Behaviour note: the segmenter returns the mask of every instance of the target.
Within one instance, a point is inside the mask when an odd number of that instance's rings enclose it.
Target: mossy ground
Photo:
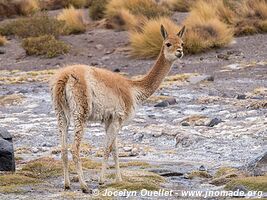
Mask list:
[[[25,176],[18,173],[13,173],[15,174],[4,174],[0,175],[0,193],[20,193],[20,194],[25,192],[22,187],[23,186],[27,186],[36,184],[41,183],[41,181],[37,179]]]
[[[239,178],[247,176],[247,174],[246,173],[235,168],[229,167],[222,167],[218,169],[214,175],[212,180],[211,183],[212,184],[218,186],[224,185],[228,183],[232,180],[236,178]]]
[[[201,178],[211,178],[212,177],[209,173],[205,171],[200,171],[197,170],[190,172],[188,176],[189,179],[198,178],[196,177]]]
[[[140,170],[132,171],[125,170],[123,171],[122,172],[122,177],[123,181],[121,182],[115,183],[111,183],[104,186],[102,187],[105,188],[112,189],[116,189],[123,190],[121,189],[133,190],[138,191],[143,189],[152,190],[156,190],[160,189],[160,184],[164,182],[165,180],[164,178],[154,173]],[[107,177],[113,179],[115,178],[115,174],[111,174]]]
[[[234,189],[237,186],[243,185],[244,186],[249,190],[260,191],[267,192],[267,175],[263,176],[258,176],[248,177],[238,178],[231,181],[227,184],[226,183],[225,189],[230,190]]]

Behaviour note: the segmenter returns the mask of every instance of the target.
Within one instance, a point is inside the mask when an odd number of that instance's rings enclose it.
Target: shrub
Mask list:
[[[92,0],[91,5],[89,8],[89,16],[92,18],[90,19],[97,20],[102,19],[104,17],[106,8],[107,0]]]
[[[62,11],[57,18],[58,20],[63,21],[65,22],[64,31],[65,34],[71,34],[82,33],[86,31],[86,25],[83,18],[83,14],[81,10],[77,10],[72,6],[69,8],[67,8]]]
[[[69,46],[63,42],[61,41],[56,40],[54,36],[48,35],[43,35],[45,36],[26,38],[28,39],[24,39],[22,43],[22,47],[26,50],[26,54],[29,55],[43,55],[49,58],[55,57],[59,55],[67,53],[69,50]]]
[[[39,14],[41,15],[37,15],[27,18],[23,18],[7,23],[0,27],[0,34],[5,35],[15,34],[16,35],[22,38],[32,37],[36,37],[44,35],[52,35],[56,37],[58,37],[62,32],[62,30],[64,26],[64,22],[58,20],[53,18],[48,17],[46,14]]]
[[[170,14],[168,10],[162,6],[161,6],[154,1],[152,0],[130,0],[126,1],[122,0],[112,0],[107,4],[106,13],[106,14],[108,18],[112,17],[117,14],[117,12],[123,9],[129,10],[130,13],[137,16],[144,16],[148,18],[149,19],[156,18],[162,16],[167,16]]]
[[[18,3],[19,10],[19,14],[27,16],[31,15],[37,12],[40,8],[39,9],[39,4],[37,0],[20,0]]]
[[[159,53],[161,49],[162,45],[163,39],[160,32],[160,27],[162,23],[168,32],[171,33],[178,33],[179,29],[179,27],[173,22],[169,19],[165,17],[158,18],[160,19],[147,20],[144,25],[141,32],[137,31],[134,31],[130,33],[130,40],[132,51],[132,55],[136,57],[143,58],[149,58],[156,57]]]
[[[7,42],[7,41],[5,37],[0,35],[0,46],[4,46]]]

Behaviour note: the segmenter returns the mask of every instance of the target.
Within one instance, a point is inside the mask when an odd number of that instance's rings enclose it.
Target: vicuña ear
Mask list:
[[[168,37],[168,34],[166,30],[162,24],[161,27],[161,34],[164,40]]]
[[[181,38],[182,38],[186,30],[185,26],[184,25],[177,35]]]

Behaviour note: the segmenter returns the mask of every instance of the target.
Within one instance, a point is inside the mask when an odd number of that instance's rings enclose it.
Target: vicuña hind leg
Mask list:
[[[78,175],[78,177],[82,191],[85,193],[86,193],[90,192],[86,183],[84,180],[80,156],[80,146],[81,142],[84,132],[84,121],[83,121],[76,119],[75,121],[74,119],[74,123],[75,129],[74,127],[75,135],[74,142],[72,148],[73,162],[74,160],[76,170]]]
[[[121,182],[122,180],[120,169],[118,157],[118,150],[117,141],[117,137],[116,137],[113,143],[112,148],[112,153],[115,164],[116,174],[116,182]]]
[[[64,188],[66,189],[70,189],[70,183],[68,165],[68,155],[67,140],[67,136],[69,124],[69,122],[64,113],[62,112],[61,112],[57,115],[58,121],[59,132],[61,139],[61,156],[63,165],[64,177]]]
[[[117,132],[119,131],[120,127],[120,123],[117,121],[111,121],[106,123],[106,138],[104,146],[103,158],[102,167],[99,183],[102,184],[103,184],[105,180],[105,176],[107,165],[108,160],[110,153],[111,152],[113,148],[113,144],[117,136]]]

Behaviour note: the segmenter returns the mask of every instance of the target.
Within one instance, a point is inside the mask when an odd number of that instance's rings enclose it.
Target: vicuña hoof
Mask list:
[[[82,191],[83,193],[88,194],[92,194],[92,190],[87,188],[83,188]]]
[[[64,186],[64,190],[70,190],[71,189],[70,186]]]

